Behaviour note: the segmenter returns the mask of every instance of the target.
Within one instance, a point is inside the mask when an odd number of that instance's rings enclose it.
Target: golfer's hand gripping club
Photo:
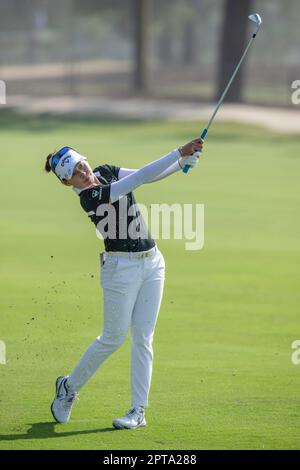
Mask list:
[[[208,130],[207,129],[203,129],[205,130],[202,133],[200,139],[201,137],[201,139],[203,143]],[[190,165],[186,164],[188,165],[185,165],[182,171],[184,172],[182,173],[188,173],[189,169],[190,169]],[[196,151],[198,158],[200,158],[200,155],[202,151],[202,147],[200,150]]]
[[[199,156],[202,150],[203,146],[203,140],[199,137],[195,139],[180,147],[179,150],[181,157],[179,160],[179,165],[184,169],[187,165],[190,169],[190,167],[195,167],[198,162]]]

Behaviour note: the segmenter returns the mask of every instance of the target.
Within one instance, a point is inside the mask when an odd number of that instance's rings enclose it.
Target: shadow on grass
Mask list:
[[[0,435],[0,442],[5,441],[24,440],[57,438],[68,437],[78,435],[83,435],[101,433],[118,431],[114,428],[104,428],[88,430],[65,432],[56,432],[55,428],[62,425],[51,422],[44,422],[40,423],[34,423],[29,425],[32,426],[28,429],[27,433],[21,434],[14,434]]]

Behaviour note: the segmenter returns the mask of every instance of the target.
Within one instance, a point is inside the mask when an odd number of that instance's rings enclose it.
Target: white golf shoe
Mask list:
[[[138,408],[133,408],[124,416],[120,418],[114,420],[112,424],[117,429],[135,429],[139,427],[142,427],[147,425],[145,418],[144,408],[142,407],[136,407]]]
[[[66,385],[66,383],[68,376],[59,376],[56,381],[56,392],[54,400],[51,406],[51,411],[54,418],[58,423],[65,423],[69,421],[73,404],[75,399],[78,398],[78,393],[69,391]]]

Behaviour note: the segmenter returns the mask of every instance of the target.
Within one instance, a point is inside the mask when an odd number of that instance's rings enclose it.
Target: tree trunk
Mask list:
[[[135,37],[134,38],[134,90],[139,93],[145,93],[148,91],[147,74],[148,43],[148,18],[149,0],[133,0],[134,33]]]
[[[172,35],[171,28],[169,28],[168,24],[166,21],[166,25],[161,32],[159,37],[157,55],[158,56],[160,61],[165,64],[172,63],[173,56],[172,47]]]
[[[195,64],[196,60],[196,26],[197,28],[196,22],[194,18],[190,18],[184,23],[183,36],[183,53],[182,62],[187,65]]]
[[[248,27],[250,23],[248,19],[253,1],[249,0],[238,1],[236,0],[226,0],[224,4],[224,13],[218,64],[217,93],[217,99],[221,96],[235,68],[241,57],[246,46]],[[245,64],[244,62],[226,96],[225,101],[230,102],[238,102],[242,101],[243,88],[244,82],[244,70]]]

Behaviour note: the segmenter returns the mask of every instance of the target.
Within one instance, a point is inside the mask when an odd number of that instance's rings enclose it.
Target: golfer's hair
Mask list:
[[[46,158],[46,160],[45,164],[44,169],[47,173],[51,172],[51,167],[49,162],[51,157],[56,153],[55,150],[54,152],[49,154]]]

